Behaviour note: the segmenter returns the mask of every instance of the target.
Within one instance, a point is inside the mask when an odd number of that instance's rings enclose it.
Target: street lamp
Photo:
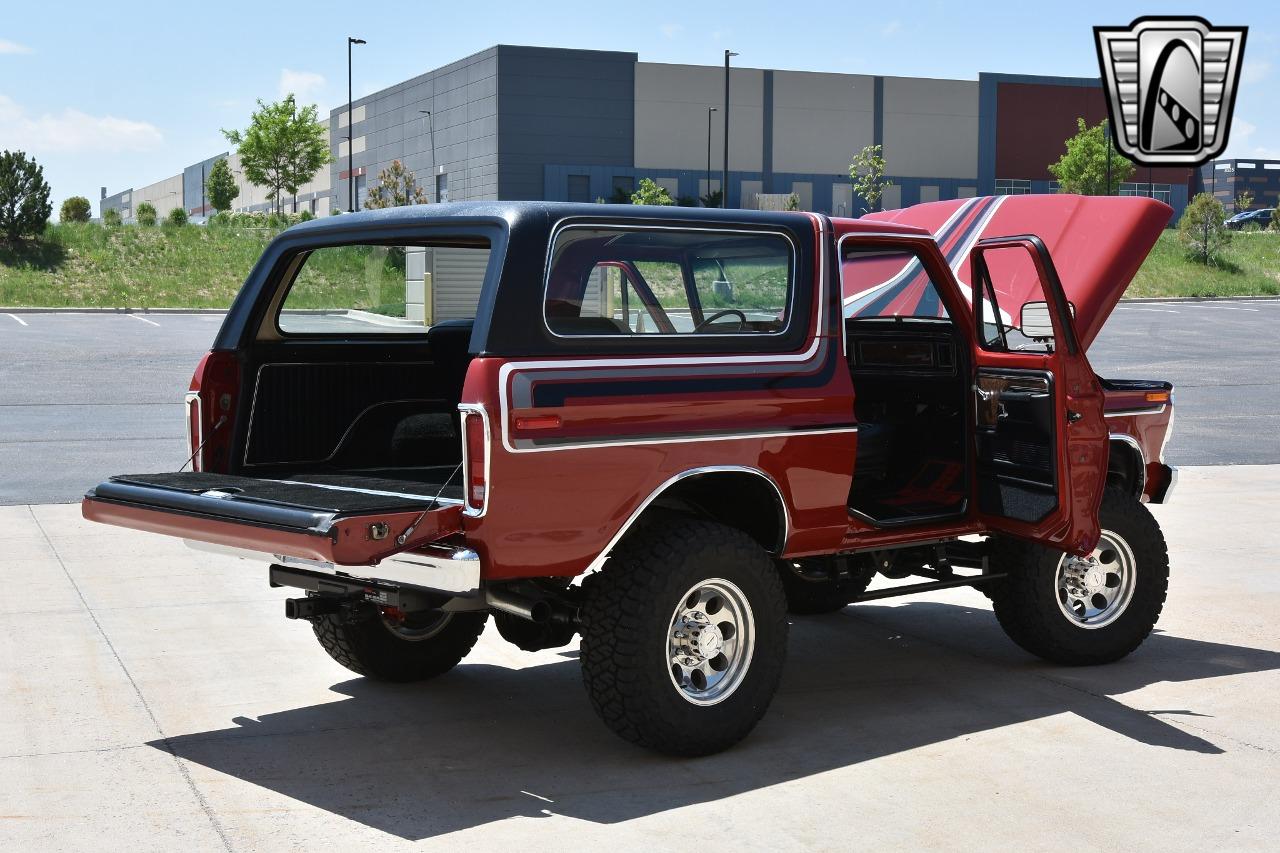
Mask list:
[[[727,203],[729,172],[729,106],[730,84],[730,58],[739,55],[727,49],[724,52],[724,64],[725,68],[724,79],[724,136],[721,193],[721,208],[727,208]]]
[[[366,40],[348,37],[348,82],[349,96],[347,113],[348,117],[349,141],[348,151],[349,157],[348,182],[349,186],[349,212],[354,212],[354,184],[355,180],[354,171],[354,118],[352,110],[353,95],[352,90],[352,46],[358,44],[366,44]]]
[[[437,195],[435,184],[436,184],[435,175],[438,169],[436,161],[436,153],[434,141],[434,122],[431,110],[419,110],[419,114],[423,114],[427,117],[432,158],[432,178],[431,193],[437,203],[440,201]]]
[[[707,107],[707,157],[706,172],[707,194],[710,195],[711,191],[710,175],[711,169],[711,129],[712,113],[716,112],[718,108],[712,107]]]

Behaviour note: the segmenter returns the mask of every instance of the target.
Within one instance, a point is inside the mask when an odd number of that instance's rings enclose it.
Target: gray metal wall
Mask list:
[[[498,64],[498,168],[497,197],[508,200],[544,198],[544,166],[556,163],[591,165],[632,165],[634,150],[635,111],[634,106],[636,53],[521,47],[501,45],[496,48]]]
[[[491,48],[355,101],[352,112],[357,120],[350,130],[355,139],[354,167],[365,170],[364,186],[376,185],[378,174],[396,159],[412,172],[434,202],[435,174],[448,174],[449,200],[497,199],[497,48]],[[347,209],[349,158],[343,137],[349,135],[345,103],[330,115],[331,146],[336,161],[330,166],[336,206]]]

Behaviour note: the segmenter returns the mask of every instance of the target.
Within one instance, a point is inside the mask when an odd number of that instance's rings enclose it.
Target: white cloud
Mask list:
[[[1242,83],[1247,84],[1259,83],[1269,76],[1272,68],[1270,60],[1249,60],[1244,62],[1241,71],[1241,79]]]
[[[660,29],[664,37],[668,39],[673,39],[682,34],[684,30],[684,26],[680,24],[663,24]]]
[[[300,106],[310,105],[315,102],[317,93],[325,88],[326,80],[322,75],[313,72],[301,71],[286,68],[281,71],[278,88],[279,97],[283,98],[290,94],[294,95],[297,102]]]
[[[163,135],[153,124],[108,115],[94,116],[69,107],[58,113],[29,114],[19,103],[4,95],[0,95],[0,148],[18,148],[32,153],[89,151],[100,152],[134,152],[155,150],[163,143]]]
[[[890,37],[895,35],[902,29],[902,22],[896,19],[889,22],[882,28],[880,32],[883,37]]]
[[[34,51],[29,47],[9,40],[0,39],[0,55],[7,54],[29,54]]]

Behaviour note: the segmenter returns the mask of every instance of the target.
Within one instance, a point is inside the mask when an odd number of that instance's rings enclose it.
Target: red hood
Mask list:
[[[862,218],[921,227],[933,233],[968,296],[971,280],[970,249],[980,238],[1026,234],[1036,235],[1047,245],[1069,301],[1075,304],[1077,334],[1083,346],[1089,347],[1173,214],[1170,206],[1145,197],[1099,197],[1058,194],[1003,196],[942,201],[871,214]],[[991,270],[1002,312],[1016,319],[1024,302],[1040,299],[1038,281],[1006,269],[1004,276],[994,263]]]

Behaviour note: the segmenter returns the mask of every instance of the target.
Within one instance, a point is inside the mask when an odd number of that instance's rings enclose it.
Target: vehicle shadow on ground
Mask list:
[[[467,664],[433,683],[403,688],[354,678],[332,688],[350,698],[251,719],[234,718],[234,727],[150,742],[155,748],[405,839],[419,840],[518,816],[564,815],[605,825],[726,797],[986,730],[1071,712],[1148,746],[1215,754],[1223,749],[1158,717],[1196,714],[1195,709],[1135,709],[1111,698],[1157,682],[1183,682],[1280,668],[1280,653],[1156,634],[1131,658],[1107,667],[1067,669],[1035,662],[1005,640],[988,609],[917,602],[900,607],[858,606],[832,616],[795,622],[785,682],[766,719],[746,742],[724,754],[690,762],[653,755],[616,739],[595,717],[584,693],[573,651],[563,661],[517,670]]]

